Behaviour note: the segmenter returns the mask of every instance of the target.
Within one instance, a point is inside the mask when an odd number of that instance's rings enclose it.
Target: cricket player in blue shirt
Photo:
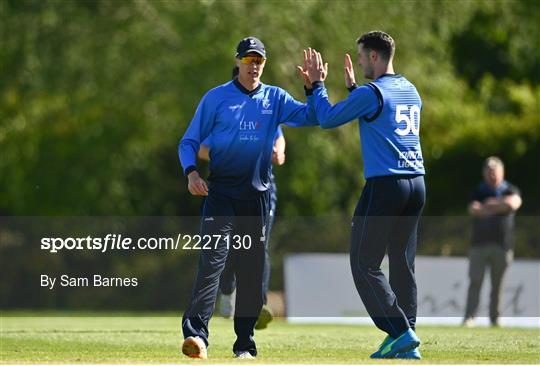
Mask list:
[[[269,323],[273,320],[273,314],[271,309],[267,304],[267,296],[269,285],[271,266],[269,251],[271,233],[276,214],[277,202],[277,186],[271,169],[270,178],[270,197],[268,217],[268,223],[266,233],[266,243],[265,247],[266,251],[263,278],[263,306],[260,314],[255,326],[256,330],[265,329]],[[236,285],[235,276],[235,269],[233,263],[234,259],[234,255],[229,255],[225,266],[222,272],[219,283],[219,288],[221,295],[219,300],[220,304],[220,314],[228,319],[234,315]],[[275,165],[283,165],[285,162],[285,155],[286,141],[280,124],[275,135],[272,157],[272,163],[271,168]],[[199,158],[205,161],[210,161],[209,153],[212,143],[210,135],[201,143],[198,155]],[[232,70],[232,79],[237,78],[239,70],[236,64]],[[304,74],[305,70],[303,68],[299,68],[307,86],[310,86],[309,80]]]
[[[401,75],[395,74],[392,62],[395,50],[394,40],[384,32],[374,31],[363,35],[357,40],[358,52],[358,64],[363,68],[365,78],[374,80],[361,86],[356,86],[351,58],[347,54],[345,60],[345,82],[350,91],[348,98],[334,105],[330,104],[323,82],[327,73],[327,65],[323,62],[321,54],[314,50],[308,51],[307,72],[313,87],[313,98],[309,98],[322,128],[334,128],[358,118],[366,183],[355,211],[352,223],[350,255],[351,268],[356,287],[367,310],[377,327],[388,335],[371,358],[402,358],[417,359],[421,358],[418,348],[420,341],[415,333],[417,300],[414,266],[417,242],[417,226],[425,202],[424,165],[419,136],[422,101],[414,85]],[[385,277],[380,266],[387,250],[389,259],[389,280]]]
[[[179,145],[178,151],[184,173],[188,178],[188,189],[193,195],[204,196],[201,223],[201,235],[219,236],[220,240],[209,249],[201,250],[197,274],[190,303],[182,319],[184,339],[182,350],[185,355],[195,358],[207,358],[208,324],[214,309],[220,276],[230,249],[235,256],[236,298],[234,328],[237,338],[232,349],[236,358],[254,358],[258,353],[253,337],[255,325],[263,304],[263,275],[267,229],[271,162],[274,138],[279,124],[284,123],[291,126],[319,125],[310,106],[295,100],[283,89],[260,82],[266,60],[266,51],[262,41],[253,37],[247,37],[238,44],[236,55],[236,64],[239,68],[238,78],[216,87],[204,95]],[[196,159],[200,144],[208,135],[212,136],[208,183],[199,176],[196,165]]]

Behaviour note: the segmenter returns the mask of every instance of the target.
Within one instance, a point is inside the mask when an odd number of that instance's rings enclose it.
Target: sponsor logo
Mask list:
[[[261,126],[260,122],[256,121],[240,121],[239,123],[239,127],[240,131],[252,131],[259,130]]]
[[[273,114],[273,110],[270,110],[270,101],[268,98],[268,96],[264,96],[266,97],[262,100],[262,105],[264,109],[260,112],[263,114]]]
[[[239,121],[239,128],[240,132],[239,139],[241,141],[256,142],[261,139],[260,134],[260,130],[262,126],[259,121]]]
[[[269,101],[268,96],[265,96],[265,97],[262,102],[263,108],[268,109],[270,106],[270,99]]]
[[[398,168],[407,168],[411,167],[412,168],[421,169],[424,167],[423,162],[422,151],[407,151],[405,152],[399,152]]]
[[[228,107],[232,112],[236,111],[238,109],[244,108],[242,107],[244,106],[246,102],[241,103],[243,104],[232,105]]]

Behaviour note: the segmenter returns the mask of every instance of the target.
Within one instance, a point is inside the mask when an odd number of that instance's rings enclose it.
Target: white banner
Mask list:
[[[358,294],[353,282],[348,254],[319,253],[307,254],[290,254],[285,260],[286,315],[289,321],[298,322],[369,323],[371,322]],[[417,256],[416,261],[416,275],[418,291],[418,324],[458,324],[463,320],[468,286],[468,259],[460,257],[437,257]],[[501,324],[508,326],[540,327],[540,260],[515,260],[507,271],[503,289]],[[489,292],[491,287],[488,268],[484,279],[477,321],[477,325],[488,325],[488,314]],[[383,270],[388,276],[388,266],[386,258],[382,265]]]

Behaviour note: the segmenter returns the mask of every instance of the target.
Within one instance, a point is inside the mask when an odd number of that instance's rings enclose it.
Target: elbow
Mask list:
[[[181,158],[182,153],[182,149],[183,143],[182,145],[182,140],[180,140],[177,147],[178,156]]]
[[[522,201],[521,197],[518,196],[515,201],[514,201],[512,206],[512,210],[515,211],[519,210],[519,209],[522,205]]]
[[[522,204],[522,200],[520,196],[516,195],[506,200],[505,199],[504,203],[508,212],[514,212],[518,211]]]
[[[188,142],[184,139],[181,139],[178,144],[178,148],[179,154],[181,150],[184,149],[187,144],[188,146]]]

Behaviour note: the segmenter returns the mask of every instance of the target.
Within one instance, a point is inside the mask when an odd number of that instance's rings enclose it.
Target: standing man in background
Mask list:
[[[204,95],[178,147],[179,155],[184,174],[188,177],[188,189],[194,196],[205,196],[202,211],[200,235],[216,236],[220,239],[209,248],[201,250],[197,272],[190,303],[182,318],[183,339],[182,352],[189,357],[206,359],[209,342],[208,324],[213,313],[218,290],[219,280],[229,253],[235,255],[236,300],[235,304],[234,329],[237,337],[233,347],[234,357],[247,359],[253,358],[258,354],[254,336],[254,327],[264,302],[263,281],[265,246],[268,224],[268,211],[271,164],[274,140],[279,124],[284,123],[293,126],[313,126],[318,124],[312,110],[308,105],[297,101],[281,88],[264,84],[260,81],[266,62],[266,51],[262,42],[253,36],[240,40],[236,50],[236,65],[240,69],[237,78],[212,89]],[[201,143],[210,135],[212,139],[209,184],[197,173],[196,159]],[[233,245],[240,241],[243,245],[235,250]]]
[[[519,189],[515,186],[504,180],[504,165],[501,159],[494,156],[487,158],[483,166],[483,180],[474,191],[468,209],[469,213],[473,218],[473,231],[469,258],[470,262],[469,273],[470,282],[468,292],[466,310],[463,324],[468,327],[475,326],[475,318],[479,303],[479,298],[486,267],[490,266],[491,290],[489,309],[490,322],[492,326],[499,326],[500,305],[504,275],[513,258],[514,237],[513,237],[515,212],[521,207],[522,202]]]
[[[358,118],[366,183],[355,211],[352,223],[350,255],[351,268],[355,285],[366,308],[376,326],[388,334],[372,358],[400,358],[417,359],[421,358],[418,348],[420,341],[415,333],[417,302],[417,294],[414,267],[417,243],[417,226],[425,202],[424,167],[419,136],[422,101],[414,85],[404,77],[395,73],[392,62],[395,50],[394,40],[384,32],[375,31],[364,34],[357,39],[358,53],[358,64],[362,67],[365,77],[374,81],[360,86],[356,86],[352,62],[348,54],[345,58],[345,83],[350,92],[348,98],[334,105],[330,104],[324,82],[328,65],[324,63],[321,54],[314,50],[309,49],[307,64],[308,75],[313,87],[313,98],[308,101],[313,107],[322,128],[336,127]],[[386,278],[380,267],[388,249],[390,279]]]

